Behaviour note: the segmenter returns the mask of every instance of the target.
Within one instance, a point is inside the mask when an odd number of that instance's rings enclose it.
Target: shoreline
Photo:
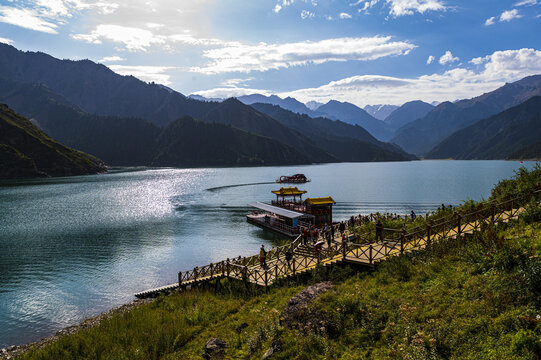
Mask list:
[[[41,339],[24,344],[16,345],[11,345],[4,348],[0,349],[0,360],[9,360],[19,356],[31,350],[45,346],[56,341],[64,336],[74,334],[80,331],[98,326],[102,322],[114,316],[127,313],[139,307],[139,306],[153,302],[156,298],[137,299],[137,298],[130,302],[113,308],[106,311],[95,316],[87,318],[77,324],[65,327],[57,331],[55,334],[41,338]]]

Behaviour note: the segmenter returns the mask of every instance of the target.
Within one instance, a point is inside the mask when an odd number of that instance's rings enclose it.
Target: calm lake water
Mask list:
[[[175,282],[178,271],[236,256],[256,253],[261,243],[272,245],[274,235],[246,223],[245,216],[251,209],[246,204],[255,201],[271,201],[274,197],[270,191],[279,188],[273,181],[276,177],[302,172],[313,181],[299,187],[308,191],[308,196],[332,196],[337,202],[334,213],[334,220],[343,220],[354,214],[382,211],[408,213],[413,209],[418,214],[435,209],[442,203],[456,205],[467,199],[480,200],[489,196],[491,187],[499,180],[510,176],[522,165],[518,162],[494,161],[419,161],[390,163],[347,163],[290,167],[197,169],[155,169],[113,172],[102,175],[9,182],[0,182],[0,347],[32,341],[133,299],[134,292]],[[524,166],[532,167],[535,163],[525,161]]]

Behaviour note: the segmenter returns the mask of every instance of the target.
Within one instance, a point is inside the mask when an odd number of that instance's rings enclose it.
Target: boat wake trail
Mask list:
[[[228,185],[216,187],[214,187],[206,189],[208,191],[214,192],[225,189],[230,188],[236,187],[251,186],[256,185],[271,184],[275,184],[275,182],[259,182],[257,183],[237,184],[232,185]]]

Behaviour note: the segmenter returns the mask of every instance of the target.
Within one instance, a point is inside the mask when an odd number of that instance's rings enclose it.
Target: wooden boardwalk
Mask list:
[[[427,248],[432,244],[446,239],[455,238],[478,231],[484,226],[504,222],[517,217],[524,205],[532,198],[539,199],[541,189],[517,198],[501,201],[484,202],[477,205],[473,211],[467,214],[454,213],[446,217],[441,218],[425,226],[406,230],[384,229],[384,240],[376,242],[371,238],[371,234],[349,235],[348,241],[344,242],[334,239],[329,246],[326,242],[321,250],[317,254],[313,245],[303,244],[300,235],[290,244],[268,250],[265,267],[260,265],[259,255],[226,260],[179,273],[177,283],[136,293],[135,296],[141,298],[218,279],[225,278],[235,279],[267,287],[280,279],[308,272],[318,266],[332,266],[339,263],[352,263],[367,266],[372,266],[390,257]],[[292,250],[293,258],[289,263],[284,256],[288,248]]]

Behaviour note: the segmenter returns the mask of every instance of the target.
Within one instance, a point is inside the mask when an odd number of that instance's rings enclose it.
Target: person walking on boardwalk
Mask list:
[[[305,245],[307,244],[308,236],[308,229],[309,228],[305,227],[302,234],[303,238],[303,244]]]
[[[340,221],[339,229],[342,235],[345,231],[345,225],[343,221],[341,223]]]
[[[330,249],[332,242],[331,233],[329,230],[325,232],[325,236],[327,241],[328,246]]]
[[[291,269],[291,261],[293,257],[293,251],[292,253],[291,248],[288,248],[286,251],[285,256],[286,262],[287,260],[288,269]]]
[[[383,241],[383,226],[380,219],[378,219],[376,225],[375,229],[376,241],[379,239],[382,241]]]
[[[414,220],[416,219],[416,215],[414,211],[412,209],[411,212],[411,219]]]
[[[261,246],[259,256],[260,254],[260,266],[263,268],[267,267],[266,266],[266,251],[263,244]]]

